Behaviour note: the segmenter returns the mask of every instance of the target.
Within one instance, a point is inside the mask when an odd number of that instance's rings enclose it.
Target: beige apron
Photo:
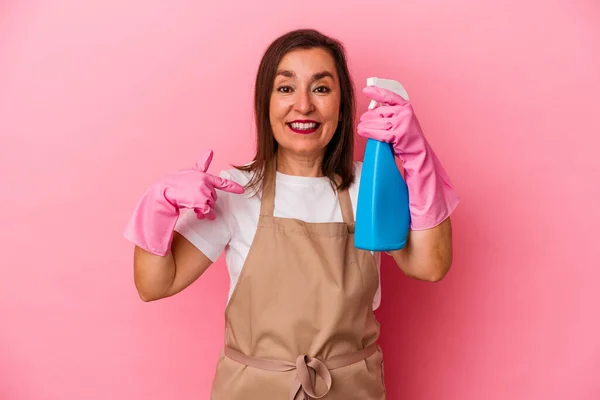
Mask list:
[[[240,276],[225,312],[225,347],[219,358],[211,395],[211,400],[302,400],[306,399],[385,400],[382,352],[376,342],[379,336],[379,325],[373,314],[373,300],[379,284],[378,270],[371,253],[354,248],[354,218],[350,197],[347,191],[340,191],[338,195],[344,223],[308,223],[295,219],[273,217],[275,189],[275,161],[265,177],[258,227]]]

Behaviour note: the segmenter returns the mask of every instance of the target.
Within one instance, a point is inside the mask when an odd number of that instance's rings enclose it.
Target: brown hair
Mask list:
[[[267,169],[274,160],[278,145],[274,137],[270,122],[269,113],[270,100],[273,89],[277,68],[283,57],[289,52],[296,49],[322,48],[328,51],[334,59],[340,84],[340,120],[337,128],[325,151],[322,167],[322,174],[330,179],[333,187],[339,190],[347,189],[354,181],[353,159],[354,145],[355,102],[354,89],[350,76],[343,44],[335,38],[329,37],[314,29],[298,29],[287,33],[274,40],[266,50],[262,58],[256,75],[254,99],[254,115],[257,132],[256,138],[257,142],[256,153],[252,163],[244,166],[236,166],[237,169],[254,173],[245,188],[258,191],[262,185]],[[340,178],[336,185],[336,175]]]

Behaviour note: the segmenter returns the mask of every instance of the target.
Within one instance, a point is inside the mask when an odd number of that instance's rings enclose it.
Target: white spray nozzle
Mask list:
[[[394,80],[374,77],[369,77],[371,78],[367,78],[367,86],[375,86],[389,90],[397,94],[403,98],[407,101],[409,100],[408,94],[402,84]],[[377,104],[376,100],[372,100],[369,105],[368,110],[374,109]]]

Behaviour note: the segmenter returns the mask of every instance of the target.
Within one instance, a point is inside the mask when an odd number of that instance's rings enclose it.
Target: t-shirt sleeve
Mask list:
[[[215,203],[214,209],[216,216],[215,220],[203,219],[198,219],[195,213],[192,209],[186,209],[180,216],[174,229],[189,241],[213,262],[217,260],[229,242],[231,238],[229,200],[229,193],[223,191],[217,190],[217,200]],[[223,171],[218,175],[224,178],[229,178]]]

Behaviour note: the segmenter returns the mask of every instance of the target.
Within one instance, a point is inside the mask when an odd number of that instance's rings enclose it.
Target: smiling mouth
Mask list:
[[[294,132],[300,134],[308,134],[313,133],[318,130],[321,124],[316,122],[290,122],[292,123],[287,123],[287,126]]]

